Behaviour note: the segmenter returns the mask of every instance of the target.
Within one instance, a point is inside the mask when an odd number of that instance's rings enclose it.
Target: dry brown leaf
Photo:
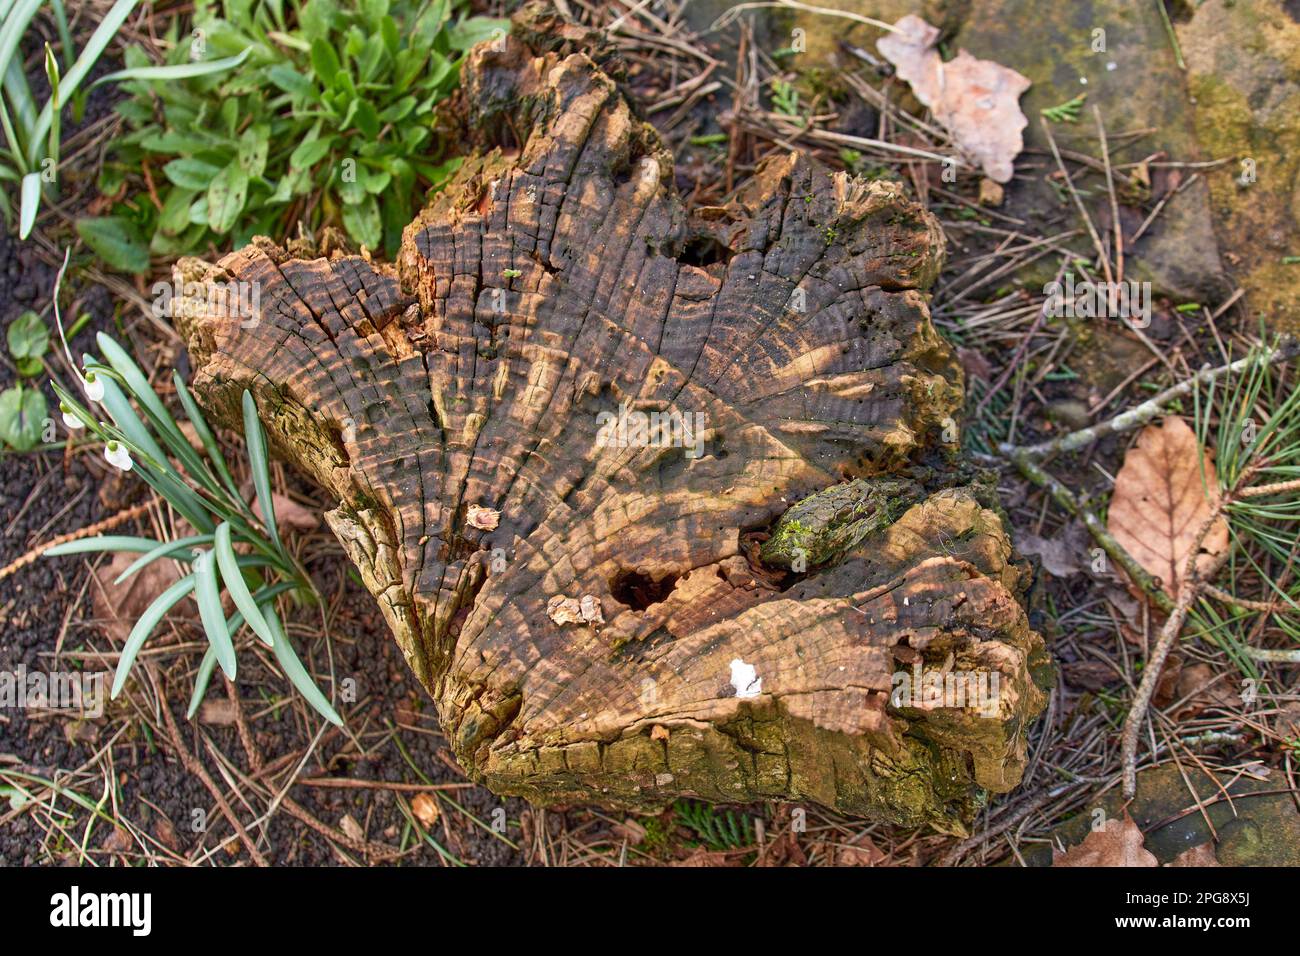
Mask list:
[[[1116,480],[1107,521],[1108,530],[1142,568],[1160,580],[1167,593],[1176,598],[1198,533],[1213,511],[1217,482],[1213,463],[1206,458],[1203,482],[1200,448],[1194,433],[1181,418],[1169,417],[1160,424],[1146,427],[1139,435],[1136,444],[1128,452]],[[1208,569],[1228,544],[1228,526],[1220,516],[1205,537],[1195,564],[1199,570]]]
[[[1144,835],[1127,814],[1122,818],[1108,818],[1103,829],[1091,831],[1083,842],[1063,853],[1053,847],[1053,867],[1154,867],[1159,865],[1154,855],[1144,848]]]
[[[1175,716],[1180,719],[1193,716],[1208,708],[1216,708],[1232,712],[1241,705],[1241,695],[1235,691],[1231,681],[1220,678],[1220,673],[1207,664],[1199,662],[1182,668],[1174,694],[1176,700],[1185,701]]]
[[[106,634],[119,642],[125,641],[136,621],[155,599],[180,576],[173,561],[164,559],[154,561],[120,584],[115,583],[117,578],[141,556],[135,553],[118,553],[105,565],[101,565],[95,572],[96,581],[92,587],[94,614]],[[183,612],[190,600],[188,598],[172,613]]]
[[[1013,176],[1013,160],[1023,149],[1022,132],[1028,121],[1018,105],[1020,95],[1031,85],[1030,80],[1016,71],[996,63],[976,58],[961,49],[953,60],[944,62],[935,46],[940,31],[915,15],[906,15],[893,24],[896,32],[884,36],[876,43],[881,54],[894,65],[898,76],[909,83],[918,100],[930,109],[935,119],[948,131],[957,146],[979,163],[985,175],[997,183],[1007,183]]]
[[[862,835],[847,843],[833,846],[833,858],[835,866],[846,867],[873,867],[886,859],[886,854],[878,848],[868,835]]]
[[[364,841],[364,832],[362,828],[355,818],[349,814],[345,814],[340,820],[340,828],[346,836],[355,841]]]
[[[1015,543],[1018,550],[1026,555],[1039,557],[1043,567],[1053,577],[1068,577],[1082,572],[1089,563],[1090,552],[1094,545],[1088,532],[1081,522],[1073,521],[1047,538],[1026,532],[1016,532]]]
[[[1188,849],[1166,865],[1170,867],[1221,867],[1217,859],[1212,841],[1199,846]]]
[[[432,827],[439,817],[439,809],[436,799],[429,794],[421,792],[417,794],[411,801],[412,812],[425,828]]]
[[[320,517],[316,512],[301,505],[283,495],[272,492],[272,503],[277,524],[280,530],[290,530],[300,532],[308,532],[318,529],[320,522]],[[255,499],[252,505],[253,510],[259,519],[263,518],[259,500]]]
[[[237,713],[234,703],[228,699],[216,699],[212,700],[204,700],[200,705],[198,716],[200,723],[204,724],[222,726],[233,726],[236,722]]]

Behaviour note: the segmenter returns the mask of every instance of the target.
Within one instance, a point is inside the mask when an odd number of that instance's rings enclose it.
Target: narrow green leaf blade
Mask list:
[[[195,683],[186,714],[186,719],[192,719],[199,707],[205,695],[217,662],[215,647],[210,644],[205,653],[195,678]]]
[[[233,600],[235,605],[255,634],[268,646],[274,646],[274,637],[244,580],[232,543],[230,525],[224,521],[218,525],[215,533],[213,550],[227,591]]]
[[[273,506],[266,441],[254,399],[249,391],[245,390],[243,394],[243,412],[245,437],[253,480],[264,522],[276,544],[281,545]]]
[[[276,615],[271,613],[266,619],[274,635],[273,651],[281,668],[292,684],[315,710],[332,723],[338,726],[342,726],[343,721],[328,700],[317,686],[295,653]]]
[[[216,563],[213,559],[213,553],[209,551],[200,555],[193,563],[196,597],[204,629],[210,644],[215,647],[218,662],[226,676],[232,680],[236,677],[236,662],[232,640],[228,631],[225,615],[221,606]]]
[[[176,553],[202,545],[208,545],[212,539],[212,535],[197,535],[161,543],[155,548],[147,552],[135,561],[115,580],[114,584],[120,584],[156,560],[166,557],[176,557]],[[176,560],[192,560],[192,554],[190,558],[180,556]]]
[[[50,547],[43,552],[43,556],[51,557],[85,553],[108,552],[135,552],[146,553],[156,548],[160,542],[142,537],[102,535],[74,540]]]

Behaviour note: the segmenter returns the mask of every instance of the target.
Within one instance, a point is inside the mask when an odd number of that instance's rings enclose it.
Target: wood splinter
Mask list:
[[[262,313],[255,325],[212,312],[202,298],[179,310],[202,403],[219,421],[238,422],[241,392],[251,389],[276,452],[317,480],[339,503],[326,516],[432,699],[455,754],[473,780],[545,804],[586,802],[644,810],[686,795],[712,801],[813,801],[852,814],[961,833],[988,793],[1013,789],[1026,767],[1026,728],[1043,707],[1048,658],[1022,607],[1027,581],[989,492],[964,477],[952,438],[964,391],[950,348],[932,329],[924,293],[941,268],[942,235],[934,219],[892,183],[858,181],[795,153],[770,158],[729,204],[688,213],[674,188],[672,156],[603,71],[583,52],[532,50],[516,37],[473,50],[462,73],[465,99],[481,148],[407,229],[395,265],[346,254],[301,259],[261,238],[213,266],[188,258],[176,266],[181,281],[257,283]]]

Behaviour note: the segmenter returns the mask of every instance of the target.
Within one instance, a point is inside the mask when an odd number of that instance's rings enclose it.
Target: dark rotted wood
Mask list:
[[[177,266],[182,280],[258,282],[262,317],[248,328],[195,302],[180,321],[195,360],[197,393],[219,419],[237,422],[241,390],[251,388],[278,452],[310,474],[340,502],[327,518],[374,595],[413,670],[433,697],[453,749],[468,772],[498,791],[545,801],[655,807],[683,794],[711,800],[806,799],[854,813],[959,831],[987,791],[1013,788],[1024,769],[1026,727],[1045,700],[1033,677],[1045,655],[1021,608],[1024,574],[989,498],[955,477],[953,430],[963,391],[958,366],[930,323],[924,292],[939,271],[943,240],[934,220],[892,184],[859,182],[796,153],[769,159],[731,204],[687,213],[672,183],[672,158],[604,72],[582,53],[538,52],[515,40],[473,51],[464,70],[465,101],[484,146],[408,229],[396,265],[378,265],[362,254],[300,259],[262,239],[213,266],[187,259]],[[999,675],[992,710],[890,703],[892,675],[915,665]],[[703,432],[666,445],[602,443],[602,424],[622,410],[687,415]],[[789,571],[801,524],[775,524],[796,503],[820,491],[833,505],[804,508],[822,522],[873,520],[822,536],[841,550]],[[892,507],[845,505],[843,481],[906,474]],[[762,540],[776,530],[784,559],[763,561]]]

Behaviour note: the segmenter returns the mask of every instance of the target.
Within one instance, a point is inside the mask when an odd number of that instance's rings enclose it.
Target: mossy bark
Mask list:
[[[583,53],[531,50],[515,38],[471,53],[462,80],[479,150],[408,229],[397,264],[380,266],[363,254],[299,259],[263,239],[211,266],[187,259],[177,268],[191,278],[258,282],[263,316],[251,328],[195,306],[182,324],[196,366],[195,391],[218,419],[237,422],[241,391],[252,389],[275,448],[340,502],[327,516],[437,708],[450,745],[469,774],[496,790],[537,800],[654,808],[684,794],[714,801],[804,800],[883,819],[960,831],[987,791],[1013,788],[1025,765],[1025,728],[1042,707],[1043,641],[1029,628],[1021,602],[1025,581],[999,517],[953,477],[951,435],[962,397],[960,370],[931,325],[923,292],[939,271],[943,239],[935,221],[891,184],[855,182],[796,153],[771,157],[730,205],[687,213],[673,186],[671,156],[605,73]],[[847,480],[891,478],[912,497],[892,501],[885,519],[836,538],[834,559],[800,574],[761,561],[758,542],[793,504]],[[983,711],[890,700],[896,673],[917,666],[999,674],[997,695]],[[609,441],[608,421],[633,412],[696,423],[670,440]],[[584,613],[557,614],[555,598],[570,598]],[[488,509],[491,521],[467,521],[469,506]]]

